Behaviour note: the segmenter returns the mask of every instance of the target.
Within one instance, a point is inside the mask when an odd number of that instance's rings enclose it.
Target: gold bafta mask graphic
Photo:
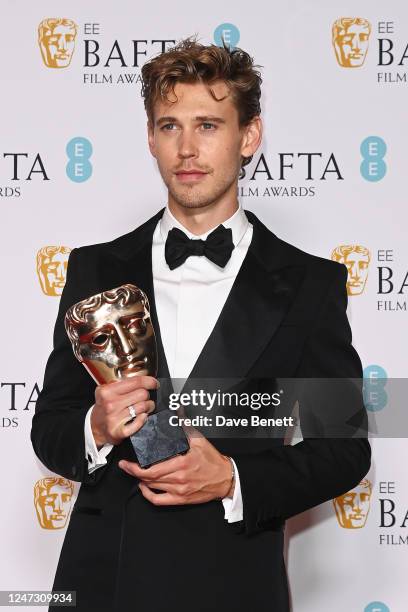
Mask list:
[[[60,296],[66,281],[66,273],[68,260],[71,249],[65,246],[46,246],[37,251],[37,272],[42,291],[49,296]]]
[[[354,489],[334,499],[333,502],[337,518],[340,526],[347,529],[357,529],[365,526],[370,507],[370,503],[372,491],[372,487],[371,482],[367,479],[363,479]]]
[[[97,294],[75,304],[68,309],[65,318],[65,326],[76,356],[99,385],[123,378],[127,378],[139,375],[149,375],[156,376],[157,368],[157,353],[155,336],[150,316],[148,299],[144,292],[134,285],[126,284],[114,289]]]
[[[60,529],[65,527],[71,508],[71,501],[74,490],[74,485],[71,481],[61,477],[47,477],[37,481],[34,488],[34,503],[38,520],[41,527],[50,530]]]
[[[340,245],[332,251],[331,258],[333,260],[346,265],[348,270],[347,290],[348,296],[360,295],[364,290],[368,275],[368,269],[371,257],[370,252],[366,247],[359,245]]]
[[[70,65],[75,46],[75,40],[77,32],[77,26],[71,19],[61,18],[47,18],[40,23],[38,29],[38,40],[44,64],[48,67],[53,68],[64,68]]]
[[[358,17],[354,18],[344,17],[335,21],[332,27],[332,42],[338,64],[342,67],[350,68],[362,66],[365,60],[368,48],[371,25],[367,19]]]

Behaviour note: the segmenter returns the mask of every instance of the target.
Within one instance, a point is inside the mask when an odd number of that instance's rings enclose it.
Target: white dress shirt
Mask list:
[[[204,240],[216,227],[199,236],[192,234],[173,216],[167,206],[154,231],[152,245],[152,269],[156,309],[160,327],[162,342],[171,378],[175,379],[172,385],[183,384],[191,372],[219,316],[248,250],[252,237],[253,228],[240,205],[237,211],[221,225],[231,229],[234,248],[225,268],[220,267],[203,256],[190,256],[183,264],[171,271],[165,260],[165,244],[168,233],[173,227],[178,227],[190,238]],[[106,458],[114,445],[107,443],[98,451],[91,429],[90,418],[93,407],[92,405],[85,418],[85,451],[88,462],[89,473],[107,463]],[[222,498],[226,520],[232,523],[243,519],[243,508],[239,476],[235,462],[235,470],[235,486],[233,498]]]

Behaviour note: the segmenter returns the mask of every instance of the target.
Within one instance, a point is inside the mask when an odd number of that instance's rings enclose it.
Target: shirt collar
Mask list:
[[[168,233],[173,227],[176,227],[183,231],[189,238],[196,239],[205,239],[218,225],[213,227],[206,232],[200,235],[193,234],[188,230],[176,219],[167,206],[166,207],[160,221],[160,233],[163,241],[166,241]],[[245,213],[240,202],[239,206],[233,215],[221,223],[226,228],[231,228],[232,232],[232,238],[235,248],[243,237],[248,227],[249,222]]]

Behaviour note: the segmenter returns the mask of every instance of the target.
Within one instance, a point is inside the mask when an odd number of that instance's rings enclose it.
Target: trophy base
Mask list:
[[[186,453],[189,449],[189,445],[187,437],[184,431],[180,425],[170,425],[169,421],[169,417],[174,415],[167,409],[150,415],[141,429],[130,437],[131,442],[139,464],[142,468],[146,468],[154,464],[165,460],[177,455]]]

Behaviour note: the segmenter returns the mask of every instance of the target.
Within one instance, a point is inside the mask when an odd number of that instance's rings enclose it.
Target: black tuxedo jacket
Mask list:
[[[120,458],[135,459],[129,438],[113,448],[105,465],[89,475],[84,447],[84,419],[94,400],[95,383],[74,355],[63,325],[64,314],[70,305],[91,295],[129,282],[137,285],[147,293],[158,344],[159,378],[169,376],[154,303],[151,256],[152,236],[163,209],[138,228],[114,241],[75,249],[70,254],[67,277],[54,330],[54,348],[48,359],[43,386],[32,422],[31,439],[36,455],[49,470],[82,484],[70,517],[52,589],[76,591],[78,612],[165,612],[233,612],[261,611],[286,612],[290,608],[283,552],[285,520],[353,488],[370,468],[370,447],[366,437],[307,438],[295,445],[285,445],[283,438],[223,440],[211,440],[219,450],[234,457],[240,476],[244,516],[243,521],[227,524],[221,501],[185,506],[157,507],[145,500],[138,490],[137,481],[117,467]],[[245,212],[254,229],[251,245],[220,315],[189,377],[241,377],[248,380],[269,380],[274,377],[362,377],[361,362],[351,343],[351,333],[347,317],[346,266],[305,253],[278,238],[250,211]]]

